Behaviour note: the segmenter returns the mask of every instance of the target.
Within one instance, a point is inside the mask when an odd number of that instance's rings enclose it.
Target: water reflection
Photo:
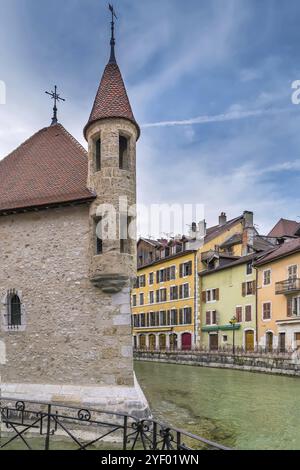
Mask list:
[[[238,371],[142,362],[137,362],[135,366],[137,377],[149,401],[156,418],[234,448],[241,449],[300,449],[300,409],[298,404],[300,391],[300,379],[243,372]]]

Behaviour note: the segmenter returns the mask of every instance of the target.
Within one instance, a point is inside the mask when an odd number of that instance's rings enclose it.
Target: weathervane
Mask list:
[[[54,101],[53,114],[52,121],[51,125],[54,125],[58,123],[57,114],[57,102],[63,101],[63,102],[67,101],[65,99],[61,98],[59,94],[57,92],[57,87],[55,84],[54,91],[48,92],[46,91],[45,93],[49,95]]]
[[[115,53],[115,40],[114,33],[115,19],[117,19],[113,5],[109,4],[109,10],[110,10],[112,15],[111,30],[111,40],[110,44],[111,46],[111,50],[110,63],[114,63],[116,62]]]

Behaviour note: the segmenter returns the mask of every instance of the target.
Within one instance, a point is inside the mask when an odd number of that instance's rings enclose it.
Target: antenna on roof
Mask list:
[[[67,101],[65,99],[60,97],[60,96],[57,92],[57,87],[55,84],[54,91],[48,92],[46,91],[45,93],[49,95],[52,99],[54,99],[53,115],[51,125],[54,125],[58,123],[57,114],[57,102],[63,101],[63,102]]]

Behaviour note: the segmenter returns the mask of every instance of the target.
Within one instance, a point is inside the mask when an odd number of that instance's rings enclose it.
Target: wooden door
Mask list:
[[[171,334],[169,340],[170,338],[170,349],[172,350],[176,350],[177,348],[178,341],[177,336],[176,334]]]
[[[156,339],[155,334],[154,336],[153,334],[149,336],[149,347],[151,351],[154,351],[156,348]]]
[[[166,336],[165,334],[161,334],[159,337],[159,349],[161,350],[165,350],[166,348]]]
[[[189,333],[184,333],[182,336],[182,350],[191,350],[192,346],[192,335]]]
[[[146,349],[146,339],[145,335],[140,335],[139,340],[139,345],[140,349]]]
[[[266,348],[268,352],[272,352],[273,348],[273,334],[272,332],[268,332],[266,336]]]
[[[210,350],[218,350],[218,334],[211,334],[209,338],[209,344]]]
[[[245,343],[246,351],[254,351],[254,332],[252,331],[246,331],[245,334]]]
[[[300,333],[295,333],[295,338],[296,348],[299,349],[300,347]]]
[[[279,348],[280,352],[285,352],[286,348],[286,334],[284,333],[279,333]]]

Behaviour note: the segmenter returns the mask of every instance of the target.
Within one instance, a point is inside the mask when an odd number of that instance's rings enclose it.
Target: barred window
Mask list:
[[[21,302],[19,296],[16,294],[12,294],[12,295],[8,297],[8,309],[7,313],[8,323],[8,327],[12,329],[18,329],[19,326],[21,326]]]

